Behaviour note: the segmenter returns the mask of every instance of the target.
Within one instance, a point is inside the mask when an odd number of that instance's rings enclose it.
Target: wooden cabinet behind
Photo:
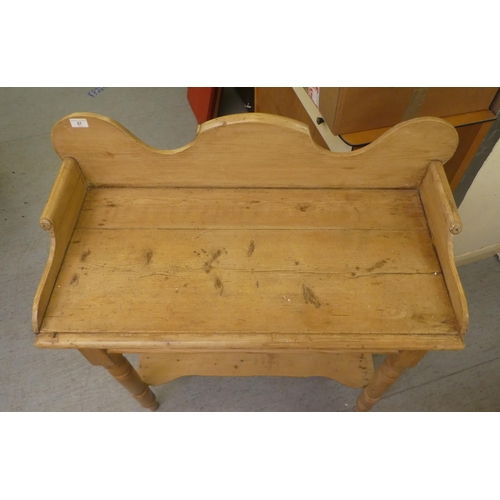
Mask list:
[[[346,143],[356,149],[366,146],[382,135],[390,127],[400,122],[419,116],[438,116],[446,119],[456,127],[460,140],[459,146],[455,154],[445,166],[445,171],[452,190],[456,189],[459,183],[496,117],[496,109],[493,105],[499,88],[353,88],[321,87],[319,95],[319,108],[318,112],[335,135],[339,135]],[[255,91],[256,111],[282,115],[304,122],[309,126],[313,138],[320,146],[327,147],[313,120],[304,108],[292,87],[257,87]]]
[[[438,88],[390,87],[366,88],[349,88],[321,87],[319,94],[319,109],[327,124],[335,135],[341,135],[393,126],[403,121],[417,117],[430,116],[446,117],[488,110],[499,88],[482,87],[470,88],[461,87],[451,88],[442,87]]]
[[[327,149],[329,148],[312,120],[300,101],[292,87],[255,87],[255,111],[258,112],[274,114],[287,117],[300,121],[308,125],[313,139],[317,144]]]
[[[452,158],[445,164],[445,171],[452,190],[455,190],[466,171],[471,161],[493,123],[493,120],[485,122],[472,124],[456,128],[459,135],[459,144],[456,152]]]

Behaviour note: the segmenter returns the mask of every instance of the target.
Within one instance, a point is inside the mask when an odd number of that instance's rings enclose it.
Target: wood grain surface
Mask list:
[[[453,126],[439,118],[419,118],[396,125],[367,147],[354,152],[334,153],[317,146],[312,140],[306,125],[288,118],[256,113],[237,114],[218,118],[201,125],[196,139],[185,147],[170,151],[162,151],[146,145],[118,123],[109,118],[90,113],[75,113],[59,121],[53,128],[52,137],[54,148],[61,158],[72,157],[77,161],[90,185],[99,186],[166,187],[217,187],[314,188],[329,187],[352,188],[417,188],[430,161],[437,160],[444,162],[451,157],[457,146],[457,134]],[[69,118],[86,118],[89,126],[85,128],[72,128]]]
[[[37,348],[77,348],[91,363],[105,367],[144,407],[154,410],[159,404],[146,382],[161,383],[183,375],[233,375],[326,376],[355,387],[368,386],[358,402],[358,409],[369,409],[407,366],[414,365],[427,349],[461,349],[468,320],[467,307],[453,260],[451,234],[460,231],[460,222],[442,167],[456,149],[457,135],[453,126],[438,118],[421,118],[397,125],[364,149],[347,153],[331,153],[314,144],[306,125],[278,116],[259,114],[232,115],[204,123],[192,143],[171,152],[150,148],[113,120],[89,112],[69,116],[88,120],[88,128],[73,128],[66,116],[55,125],[51,139],[64,162],[40,222],[51,234],[51,253],[34,302],[33,319]],[[369,352],[391,352],[387,361],[374,376]],[[138,374],[126,359],[124,352],[142,353]]]
[[[271,229],[374,229],[427,231],[427,222],[417,190],[323,189],[205,189],[98,188],[89,190],[78,223],[78,228],[129,229],[139,228],[162,229],[246,229],[250,228]]]
[[[419,191],[427,218],[433,243],[437,253],[451,301],[459,327],[459,331],[463,335],[467,331],[469,320],[469,313],[465,294],[456,268],[453,247],[453,235],[461,233],[462,225],[442,164],[438,162],[432,162],[420,187]]]
[[[328,349],[360,345],[360,338],[371,341],[373,346],[381,340],[387,350],[400,348],[405,342],[393,343],[397,335],[417,338],[421,344],[437,346],[435,335],[443,335],[440,346],[457,345],[457,326],[445,284],[416,190],[389,190],[157,189],[99,188],[89,190],[55,287],[42,329],[43,334],[58,333],[58,342],[66,334],[94,334],[97,347],[102,335],[116,335],[117,342],[108,347],[128,347],[123,335],[141,332],[146,343],[164,333],[161,343],[188,349],[205,348],[215,334],[226,348],[239,348],[243,345],[269,347],[267,335],[282,335],[282,341],[273,340],[270,346],[285,345],[290,349],[317,346]],[[327,336],[327,338],[303,339],[297,344],[299,334]],[[234,344],[236,334],[243,336]]]
[[[39,332],[42,321],[60,268],[85,196],[87,187],[78,165],[72,158],[64,158],[54,185],[40,219],[40,226],[50,233],[50,252],[43,275],[37,289],[32,308],[32,327],[34,332]]]
[[[204,376],[285,376],[302,377],[321,376],[336,380],[350,387],[363,387],[367,385],[374,373],[372,355],[361,353],[346,353],[338,354],[315,352],[293,353],[286,352],[272,353],[249,353],[245,352],[235,353],[207,352],[205,353],[178,353],[144,354],[140,356],[139,365],[137,370],[142,380],[151,385],[160,385],[179,377],[191,375]]]

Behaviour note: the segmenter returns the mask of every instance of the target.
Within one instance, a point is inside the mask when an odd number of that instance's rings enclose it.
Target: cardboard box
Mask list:
[[[450,88],[442,87],[427,88],[405,87],[346,88],[330,87],[320,87],[319,92],[319,109],[329,127],[335,135],[352,133],[392,126],[403,121],[420,116],[434,116],[443,117],[485,110],[489,108],[499,88],[481,87],[472,88],[454,87]]]

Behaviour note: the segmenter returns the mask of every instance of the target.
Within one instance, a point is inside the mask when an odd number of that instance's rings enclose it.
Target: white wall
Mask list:
[[[500,140],[495,146],[478,173],[459,208],[459,213],[461,217],[463,226],[462,233],[454,237],[454,248],[457,264],[463,264],[491,256],[500,251]]]

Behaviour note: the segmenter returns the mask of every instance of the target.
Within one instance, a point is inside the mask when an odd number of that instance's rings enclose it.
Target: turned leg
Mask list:
[[[136,371],[125,357],[121,354],[108,353],[107,351],[100,349],[79,349],[82,355],[92,364],[96,366],[101,366],[107,369],[114,378],[131,393],[134,398],[144,407],[152,411],[157,410],[159,406],[156,397],[147,384],[143,382]]]
[[[357,401],[356,408],[357,411],[367,411],[371,409],[375,403],[379,401],[382,395],[399,377],[405,369],[415,366],[426,353],[426,351],[401,351],[396,354],[389,354],[383,363],[373,376],[373,377],[360,396]]]

